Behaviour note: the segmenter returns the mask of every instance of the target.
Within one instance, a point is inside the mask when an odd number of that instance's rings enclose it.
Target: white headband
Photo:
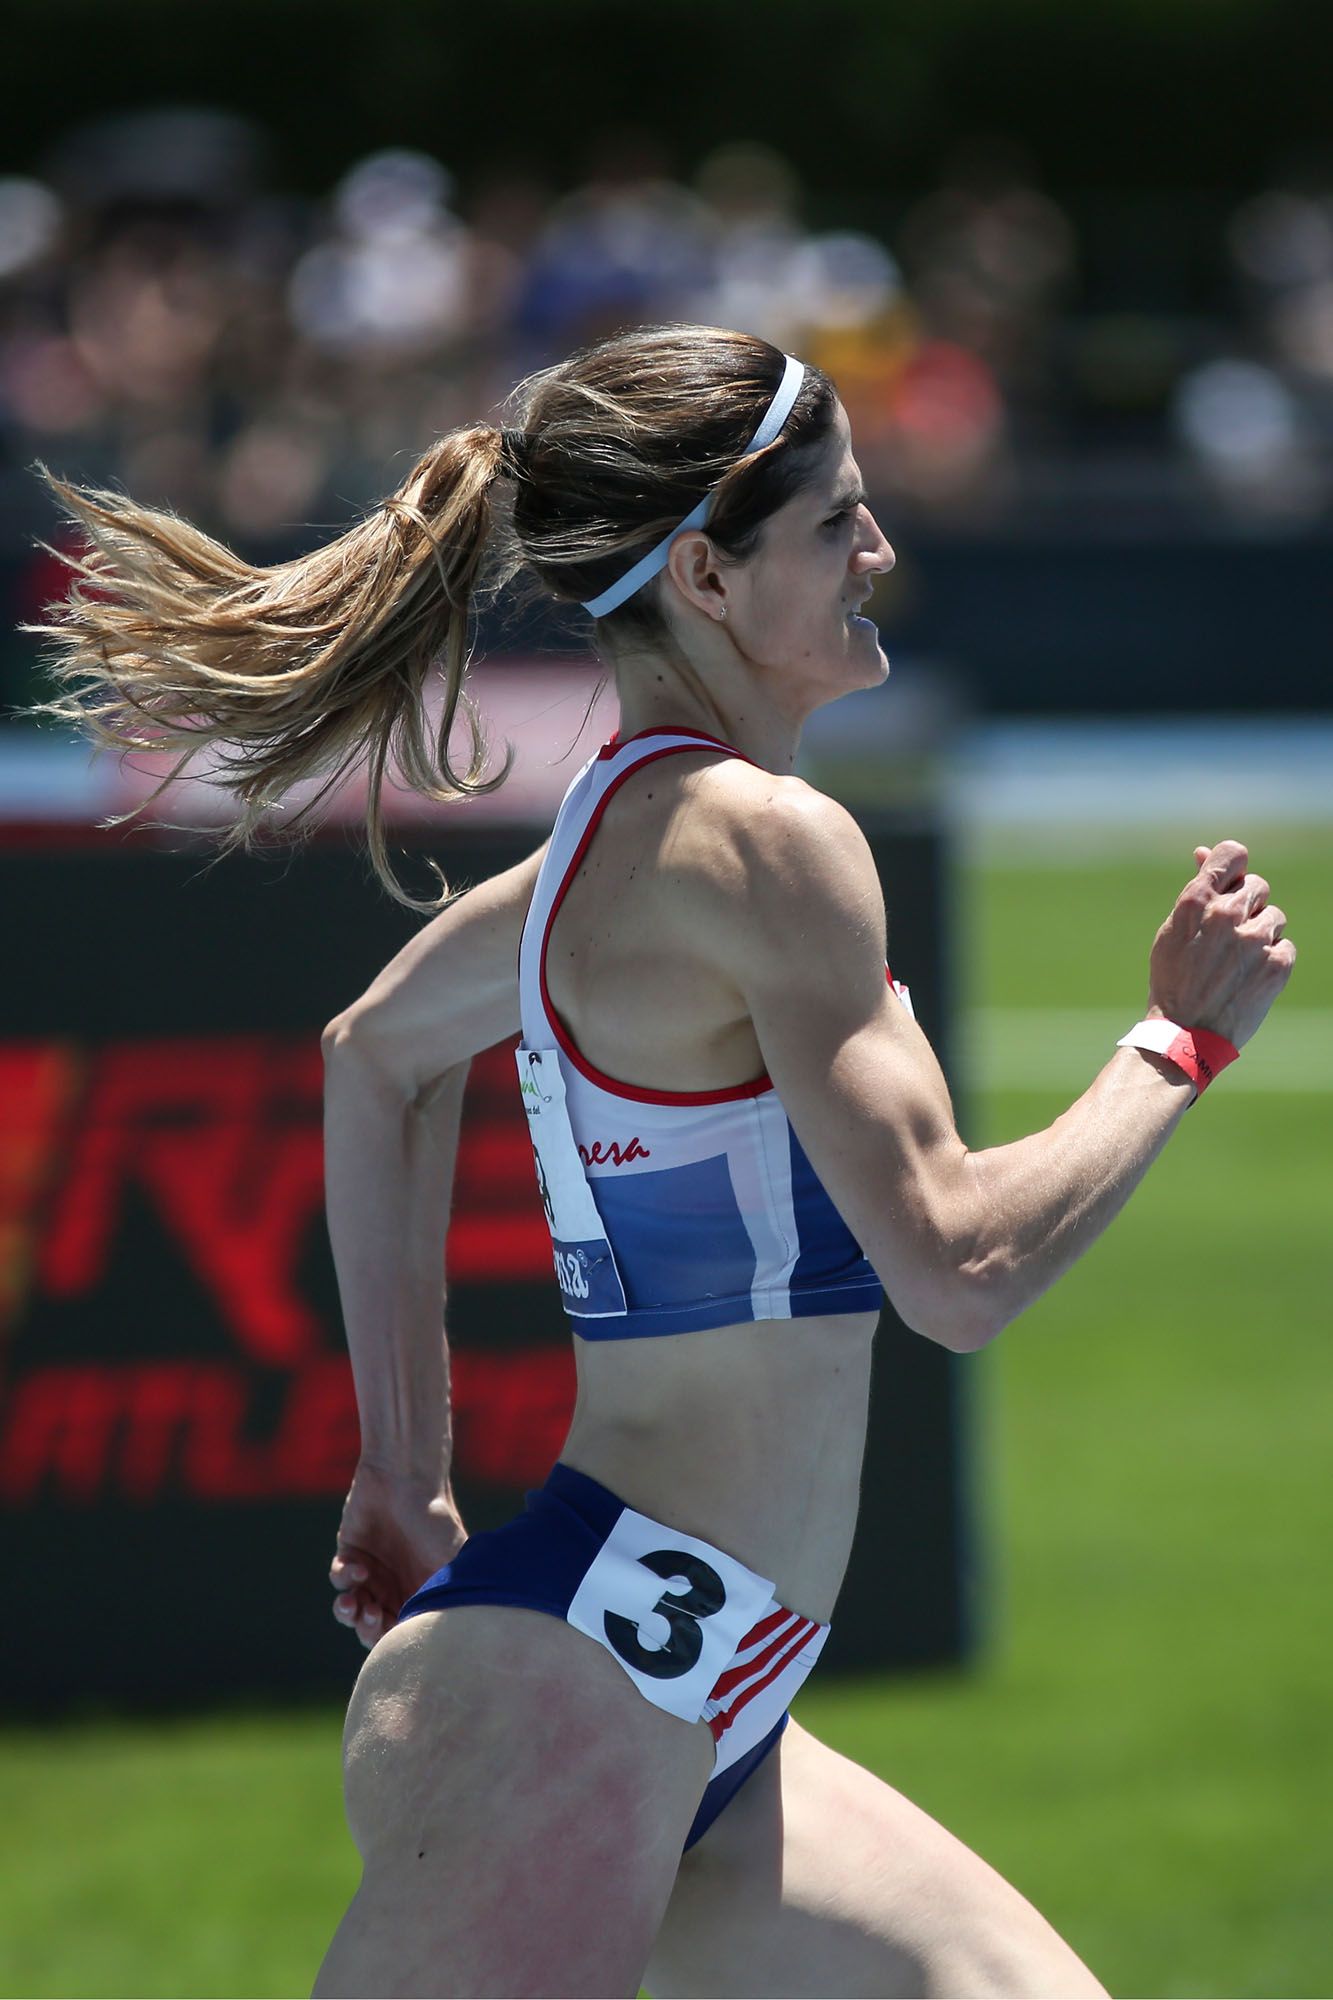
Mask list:
[[[678,534],[690,529],[702,527],[707,521],[714,495],[711,491],[686,517],[614,584],[583,606],[594,619],[600,618],[619,606],[666,566],[671,545]],[[788,355],[780,384],[758,428],[740,456],[744,458],[764,448],[777,438],[797,399],[805,372],[804,363]]]

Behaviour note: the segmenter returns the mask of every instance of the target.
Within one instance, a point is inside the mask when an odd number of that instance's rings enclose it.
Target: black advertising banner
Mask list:
[[[422,921],[389,901],[345,838],[212,863],[210,849],[173,852],[124,832],[0,831],[0,880],[13,964],[0,1003],[0,1523],[20,1562],[22,1611],[3,1653],[0,1687],[10,1708],[64,1708],[89,1700],[157,1707],[230,1696],[345,1692],[364,1655],[331,1618],[326,1562],[357,1447],[356,1411],[323,1210],[321,1033]],[[572,1404],[575,1374],[508,1043],[477,1059],[468,1088],[447,1260],[458,1492],[470,1528],[503,1521],[557,1457]],[[959,1441],[959,1363],[886,1315],[879,1342],[861,1527],[826,1658],[831,1669],[956,1660],[971,1646],[970,1538]],[[869,829],[892,907],[891,958],[936,1046],[945,1048],[942,856],[933,833],[889,826]],[[459,883],[510,865],[539,835],[496,828],[418,843]],[[415,891],[433,888],[425,869],[394,859]]]

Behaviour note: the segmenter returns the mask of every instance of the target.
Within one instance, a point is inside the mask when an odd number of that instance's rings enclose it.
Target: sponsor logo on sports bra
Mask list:
[[[616,1141],[604,1142],[595,1140],[590,1148],[578,1144],[578,1150],[584,1166],[601,1165],[621,1166],[634,1161],[651,1157],[651,1150],[643,1147],[639,1138],[635,1135],[624,1148]]]

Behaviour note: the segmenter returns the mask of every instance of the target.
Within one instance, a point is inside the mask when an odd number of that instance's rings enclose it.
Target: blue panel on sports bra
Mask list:
[[[600,1175],[590,1183],[608,1235],[616,1246],[630,1312],[659,1305],[693,1305],[718,1297],[747,1301],[756,1271],[756,1254],[736,1197],[725,1154],[684,1165],[622,1176]]]

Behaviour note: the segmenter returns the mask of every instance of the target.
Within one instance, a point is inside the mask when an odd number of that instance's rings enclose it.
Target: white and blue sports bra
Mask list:
[[[611,797],[632,771],[658,758],[704,746],[739,757],[734,747],[691,729],[657,728],[605,744],[578,773],[564,797],[536,883],[520,942],[519,975],[522,1035],[515,1053],[562,1298],[575,1332],[589,1340],[684,1333],[755,1320],[880,1310],[884,1294],[878,1277],[820,1182],[767,1075],[737,1086],[709,1091],[651,1091],[612,1079],[580,1053],[551,1005],[544,970],[552,924]]]

